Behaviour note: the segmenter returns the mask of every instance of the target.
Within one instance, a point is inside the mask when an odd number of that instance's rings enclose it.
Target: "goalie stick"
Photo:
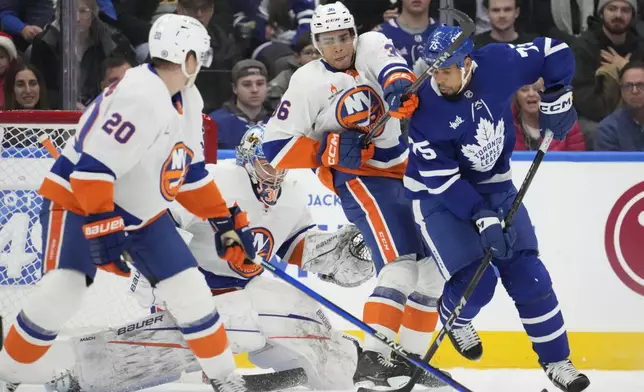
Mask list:
[[[458,317],[467,303],[487,268],[492,260],[492,255],[491,250],[487,250],[485,256],[472,279],[468,285],[462,297],[438,334],[428,350],[422,359],[423,364],[429,364],[448,332],[452,330],[454,322]],[[522,202],[553,138],[553,133],[548,129],[525,178],[514,200],[505,222],[506,226],[510,225]],[[411,392],[414,386],[422,374],[420,369],[416,369],[409,381],[404,385],[398,389],[394,389],[390,392]],[[375,392],[375,390],[367,388],[358,388],[357,392]]]
[[[440,11],[446,11],[453,14],[454,18],[458,23],[462,30],[458,36],[445,51],[441,53],[438,57],[424,73],[406,90],[404,95],[412,93],[416,93],[419,88],[432,76],[434,72],[440,68],[443,64],[475,31],[475,24],[467,14],[459,10],[452,8],[444,8]],[[371,128],[364,138],[363,145],[366,147],[376,134],[379,129],[382,128],[391,117],[390,113],[386,111]]]

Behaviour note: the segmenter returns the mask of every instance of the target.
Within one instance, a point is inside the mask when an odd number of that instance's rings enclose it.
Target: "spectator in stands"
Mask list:
[[[516,140],[514,150],[537,150],[542,140],[541,133],[541,128],[539,120],[539,106],[541,98],[539,93],[544,91],[544,86],[543,79],[540,78],[536,83],[524,86],[517,91],[513,100],[512,109],[516,134]],[[559,141],[553,140],[550,146],[550,150],[557,151],[582,151],[586,150],[585,142],[578,123],[576,123],[564,141]]]
[[[108,57],[103,63],[102,70],[101,89],[104,89],[114,83],[120,81],[124,77],[125,73],[128,69],[132,68],[132,64],[124,57],[119,55]]]
[[[273,79],[269,82],[267,96],[265,104],[268,109],[272,112],[280,102],[282,96],[289,86],[289,82],[291,77],[298,68],[320,57],[320,54],[312,43],[311,34],[301,34],[293,47],[295,56],[290,63],[290,68],[281,72]]]
[[[4,110],[45,110],[49,108],[45,83],[40,71],[32,65],[22,63],[18,63],[7,74],[4,89],[5,101]],[[4,129],[0,128],[0,139],[4,148],[13,147],[28,147],[38,144],[38,129],[13,127]],[[52,140],[56,146],[62,146],[64,142],[64,134],[59,131],[49,130],[44,131],[53,135]]]
[[[52,21],[54,16],[54,8],[52,0],[0,0],[0,29],[12,36],[19,51],[24,51],[46,25]]]
[[[620,91],[618,79],[618,73],[629,60],[644,60],[644,41],[636,35],[631,26],[633,18],[637,10],[637,0],[599,0],[597,11],[601,20],[601,25],[591,25],[588,30],[580,36],[572,47],[576,58],[576,69],[573,85],[575,95],[574,104],[579,115],[579,121],[586,140],[592,146],[597,125],[601,120],[615,110],[620,100]]]
[[[619,76],[621,91],[624,106],[602,120],[598,128],[595,143],[595,150],[602,151],[644,151],[644,62],[638,61],[633,61],[624,66]]]
[[[117,54],[124,56],[134,63],[136,59],[134,50],[125,36],[117,32],[112,33],[104,23],[98,19],[98,9],[96,0],[79,0],[77,27],[78,38],[76,48],[64,48],[64,50],[75,50],[80,66],[78,85],[79,94],[77,108],[81,109],[95,98],[101,90],[101,64],[107,57]],[[61,45],[61,34],[58,26],[59,20],[46,27],[42,34],[34,40],[31,51],[31,61],[43,74],[50,90],[50,95],[55,103],[51,106],[59,108],[62,89],[60,79],[62,75],[60,69],[60,61],[63,49]]]
[[[34,65],[23,63],[19,63],[10,70],[6,76],[6,82],[4,86],[5,103],[4,110],[44,110],[49,109],[45,80],[39,70]]]
[[[11,69],[15,64],[18,58],[17,50],[10,35],[0,32],[0,108],[4,107],[4,88],[6,77]]]
[[[491,30],[474,36],[473,40],[477,47],[481,47],[491,43],[501,43],[520,44],[533,41],[535,35],[517,31],[515,23],[520,13],[520,0],[483,0],[483,4],[490,21]]]
[[[231,33],[228,32],[213,19],[214,10],[214,0],[178,0],[176,11],[177,14],[190,16],[199,20],[206,28],[209,32],[211,39],[211,47],[213,48],[214,56],[210,69],[220,69],[231,70],[235,64],[242,58],[241,54]]]
[[[374,28],[375,31],[379,31],[391,39],[395,47],[398,51],[405,59],[409,67],[413,68],[416,61],[422,58],[422,52],[425,44],[436,26],[436,22],[429,15],[431,0],[401,0],[401,12],[397,17],[387,20]]]
[[[540,36],[546,36],[562,40],[572,45],[576,36],[578,36],[588,29],[589,18],[592,18],[595,13],[596,3],[600,0],[521,0],[521,13],[518,18],[516,24],[520,30]]]
[[[141,63],[146,61],[149,54],[147,42],[153,16],[160,6],[159,0],[114,0],[113,4],[117,15],[116,26],[128,39],[135,49],[137,62]],[[175,12],[173,7],[170,12]]]
[[[232,70],[233,86],[233,97],[224,104],[222,108],[211,113],[210,116],[217,125],[217,136],[220,149],[233,149],[239,144],[244,133],[254,124],[268,120],[270,114],[263,106],[267,91],[267,71],[264,65],[256,60],[246,59],[237,63]]]

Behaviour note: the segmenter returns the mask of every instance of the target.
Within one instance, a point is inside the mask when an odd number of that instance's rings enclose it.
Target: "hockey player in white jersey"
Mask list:
[[[0,378],[10,382],[20,382],[47,352],[66,321],[79,309],[82,299],[99,268],[121,275],[129,276],[130,268],[119,257],[126,249],[133,264],[166,299],[167,308],[174,318],[187,346],[194,354],[216,391],[245,391],[243,381],[234,373],[235,363],[222,322],[212,301],[210,291],[194,257],[175,229],[174,223],[166,211],[174,200],[212,225],[216,241],[228,244],[227,249],[220,249],[222,258],[232,264],[243,265],[244,260],[255,258],[251,235],[242,213],[231,214],[213,179],[205,168],[202,145],[201,116],[203,101],[194,83],[200,68],[212,62],[209,33],[196,19],[185,16],[163,15],[150,29],[149,46],[152,62],[129,70],[121,81],[104,90],[82,114],[75,137],[70,139],[39,189],[44,200],[40,217],[43,229],[43,278],[10,328],[0,355]]]
[[[248,352],[250,360],[258,366],[287,374],[296,379],[280,381],[281,389],[301,383],[313,389],[334,390],[350,389],[357,358],[356,347],[332,328],[319,304],[286,283],[265,275],[258,276],[262,268],[240,271],[219,258],[209,224],[176,203],[171,207],[171,214],[197,260],[215,297],[213,297],[227,331],[232,350],[236,353]],[[307,271],[323,274],[327,280],[342,286],[355,286],[374,276],[374,270],[369,251],[356,227],[349,224],[334,234],[316,230],[307,208],[308,189],[303,177],[307,174],[273,169],[264,158],[260,144],[263,137],[263,128],[259,125],[248,130],[237,150],[237,161],[223,161],[206,167],[216,180],[226,200],[235,200],[249,215],[258,255],[267,260],[276,256]],[[196,371],[200,368],[191,354],[184,349],[186,345],[171,319],[161,312],[118,328],[73,339],[76,364],[71,376],[60,378],[50,384],[50,388],[65,392],[68,385],[77,384],[82,390],[99,392],[132,390],[174,380],[184,371]],[[135,276],[131,288],[143,306],[158,305],[164,309],[164,302],[142,277]],[[246,384],[250,390],[270,391],[272,382],[263,383],[255,378]],[[302,370],[298,372],[283,372],[294,369]]]
[[[408,150],[400,128],[400,120],[411,116],[419,101],[414,94],[405,96],[404,92],[416,78],[389,39],[379,32],[370,32],[357,36],[354,19],[342,2],[317,6],[311,23],[312,41],[323,57],[298,69],[292,77],[287,91],[267,124],[264,151],[272,166],[278,169],[301,168],[316,168],[321,181],[339,195],[346,218],[359,228],[371,250],[378,275],[378,284],[364,306],[363,320],[392,340],[400,333],[399,342],[409,351],[420,354],[425,352],[437,322],[436,301],[443,285],[443,280],[432,261],[427,259],[421,237],[414,224],[411,203],[404,196],[402,178],[407,162]],[[368,335],[354,379],[356,385],[389,387],[391,379],[409,375],[413,368],[395,354],[389,361],[390,348]],[[363,138],[377,120],[388,111],[393,116],[364,149]],[[432,385],[432,378],[423,376],[422,383]]]

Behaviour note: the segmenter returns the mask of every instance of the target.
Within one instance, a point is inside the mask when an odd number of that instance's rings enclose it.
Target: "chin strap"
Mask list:
[[[465,70],[465,66],[464,64],[463,68],[460,68],[461,74],[461,88],[458,90],[457,95],[461,93],[466,87],[468,85],[469,79],[472,73],[473,66],[471,66],[466,74]]]

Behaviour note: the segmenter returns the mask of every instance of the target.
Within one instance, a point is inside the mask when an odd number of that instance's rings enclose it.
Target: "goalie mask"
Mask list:
[[[261,202],[268,206],[272,206],[276,204],[281,192],[281,185],[288,170],[273,168],[266,159],[262,149],[262,145],[264,134],[264,124],[258,123],[247,131],[242,138],[240,145],[236,149],[236,161],[239,166],[243,166],[246,170],[251,180],[255,194]]]

